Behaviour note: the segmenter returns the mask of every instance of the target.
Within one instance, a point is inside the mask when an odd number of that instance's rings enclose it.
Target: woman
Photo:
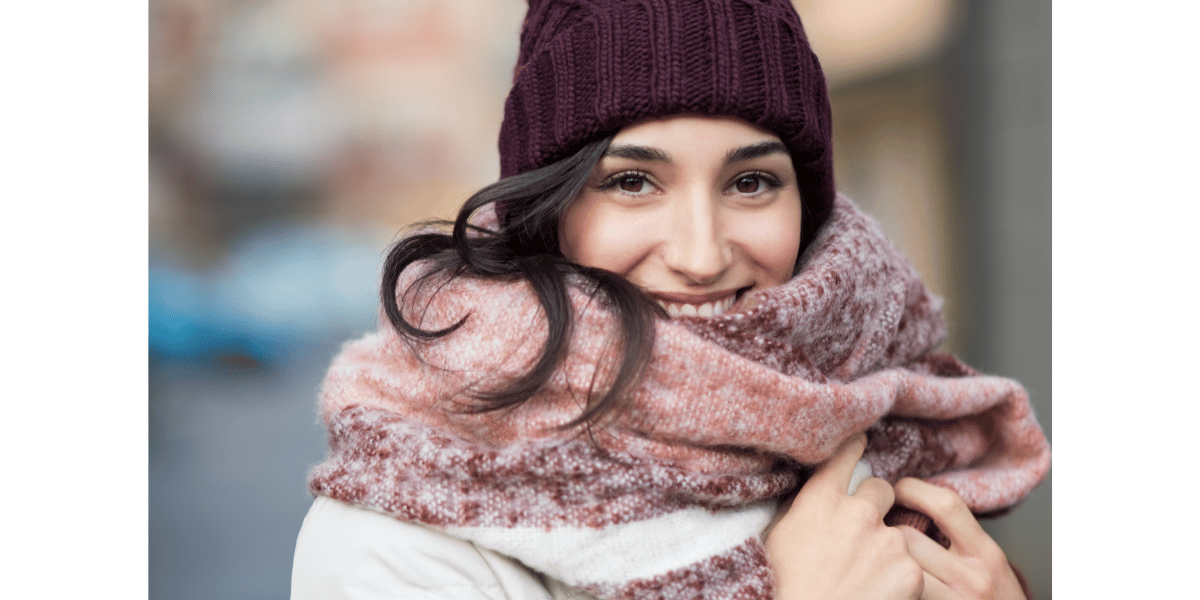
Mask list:
[[[325,381],[322,409],[331,431],[332,456],[309,476],[317,499],[298,542],[292,597],[367,597],[426,593],[439,597],[587,597],[578,588],[602,597],[882,597],[886,598],[1023,597],[1014,573],[970,513],[1005,509],[1034,487],[1048,469],[1048,449],[1018,384],[976,374],[948,356],[932,353],[943,333],[937,302],[872,222],[834,193],[825,84],[790,2],[531,2],[501,134],[502,180],[468,200],[449,235],[429,232],[406,237],[389,254],[381,291],[387,322],[380,332],[347,346]],[[891,517],[922,528],[883,523],[896,501],[917,511]],[[778,508],[802,484],[789,509]]]

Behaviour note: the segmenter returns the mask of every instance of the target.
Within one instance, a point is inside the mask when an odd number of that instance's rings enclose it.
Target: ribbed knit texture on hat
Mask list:
[[[506,101],[499,141],[502,178],[549,165],[572,154],[586,143],[613,134],[625,126],[650,119],[681,114],[737,117],[777,134],[790,149],[809,218],[824,222],[835,197],[831,142],[831,118],[825,79],[790,0],[530,0],[522,34],[513,87]]]

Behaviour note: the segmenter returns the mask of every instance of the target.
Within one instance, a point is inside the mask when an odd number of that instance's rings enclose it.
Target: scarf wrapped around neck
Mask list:
[[[474,393],[496,389],[527,371],[542,347],[547,331],[536,297],[523,281],[501,282],[458,277],[421,288],[405,307],[406,318],[425,329],[446,327],[469,315],[462,327],[445,337],[421,343],[400,338],[390,326],[346,345],[326,376],[319,406],[330,433],[330,455],[308,474],[311,492],[435,528],[520,560],[537,571],[605,598],[773,598],[773,582],[761,536],[781,497],[795,491],[809,472],[856,432],[869,431],[866,461],[875,475],[891,481],[913,475],[956,491],[977,515],[1005,510],[1024,498],[1049,470],[1050,450],[1023,388],[1013,380],[978,374],[947,354],[932,352],[945,336],[938,301],[874,221],[840,196],[828,221],[802,258],[802,269],[789,283],[757,294],[754,307],[714,317],[685,317],[657,321],[652,358],[624,408],[595,425],[559,429],[580,413],[593,389],[612,375],[617,320],[601,301],[573,285],[574,327],[569,354],[542,390],[514,410],[470,414]],[[397,289],[406,290],[421,268],[406,270]]]

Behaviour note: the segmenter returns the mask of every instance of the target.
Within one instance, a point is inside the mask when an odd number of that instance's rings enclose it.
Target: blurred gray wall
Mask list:
[[[950,53],[956,86],[966,94],[954,145],[962,157],[960,230],[968,257],[963,273],[970,314],[963,352],[966,361],[985,371],[1013,377],[1025,384],[1047,436],[1051,436],[1051,3],[1037,0],[976,1],[966,2],[963,28]],[[1051,480],[1049,476],[1027,501],[1002,520],[986,526],[1012,560],[1024,570],[1037,599],[1051,598]]]

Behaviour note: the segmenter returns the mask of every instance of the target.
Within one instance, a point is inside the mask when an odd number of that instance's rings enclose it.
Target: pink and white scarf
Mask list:
[[[949,355],[931,352],[944,338],[939,304],[875,222],[839,197],[832,215],[802,259],[803,268],[789,283],[758,294],[754,307],[714,317],[684,317],[658,321],[652,359],[625,409],[596,425],[560,430],[584,408],[590,390],[611,375],[616,318],[580,284],[571,291],[576,319],[569,355],[542,391],[514,410],[468,415],[473,392],[493,390],[529,369],[547,334],[538,303],[524,281],[500,282],[461,277],[428,287],[404,311],[424,329],[444,327],[469,314],[464,325],[446,338],[420,343],[403,340],[388,326],[347,345],[334,362],[322,387],[321,412],[330,432],[331,454],[308,475],[311,492],[430,526],[517,559],[537,571],[605,598],[773,598],[773,583],[761,537],[781,498],[797,489],[811,466],[822,462],[853,433],[870,430],[866,461],[885,480],[914,475],[956,491],[977,514],[1007,509],[1025,497],[1049,470],[1050,451],[1023,388],[1011,379],[977,374]],[[421,269],[414,267],[399,282],[403,291]]]

